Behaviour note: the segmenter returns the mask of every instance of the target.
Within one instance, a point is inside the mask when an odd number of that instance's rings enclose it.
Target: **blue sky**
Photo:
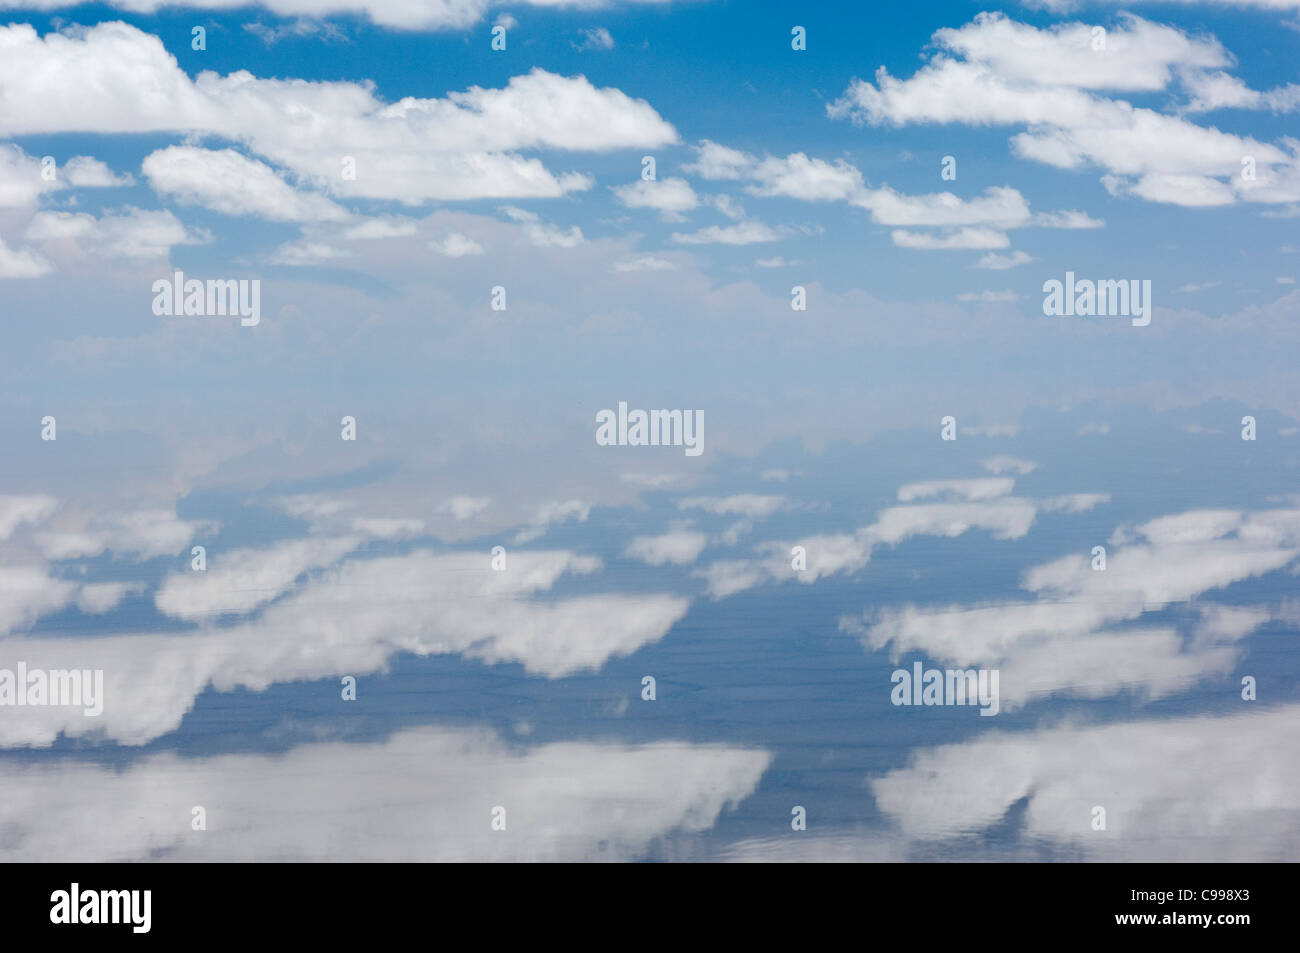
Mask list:
[[[1300,689],[1293,590],[1300,552],[1295,314],[1300,306],[1300,3],[928,4],[921,9],[676,0],[660,2],[270,0],[258,3],[72,5],[46,0],[0,9],[0,308],[7,319],[0,382],[0,665],[104,671],[104,712],[0,705],[0,832],[5,859],[1265,859],[1293,855],[1300,811],[1293,757]],[[890,673],[913,664],[1000,671],[1000,712],[892,705]],[[620,405],[702,412],[705,450],[598,444],[596,413]],[[1151,321],[1044,314],[1044,282],[1076,277],[1151,283]],[[258,318],[156,314],[154,284],[180,270],[190,279],[260,283]]]

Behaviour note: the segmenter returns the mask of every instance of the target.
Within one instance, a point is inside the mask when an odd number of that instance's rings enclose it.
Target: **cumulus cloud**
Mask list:
[[[558,501],[545,503],[537,507],[527,527],[516,534],[514,540],[516,544],[527,543],[541,537],[553,525],[575,519],[579,522],[585,522],[590,512],[590,505],[578,500]]]
[[[680,221],[683,213],[699,206],[699,198],[686,180],[679,178],[640,180],[633,183],[613,188],[614,194],[622,204],[630,208],[647,208],[658,210],[667,221]]]
[[[590,177],[573,173],[553,174],[536,159],[519,155],[521,149],[600,151],[661,146],[676,141],[676,131],[647,104],[612,88],[598,89],[583,77],[563,77],[540,69],[512,78],[503,89],[473,88],[438,99],[405,98],[390,104],[379,99],[371,86],[356,83],[263,79],[244,71],[223,76],[208,71],[191,80],[157,38],[125,23],[113,22],[41,37],[31,25],[15,24],[0,28],[0,84],[10,105],[0,117],[0,136],[63,133],[174,133],[216,136],[236,142],[304,182],[339,195],[393,200],[408,204],[481,198],[552,197],[591,186]],[[343,174],[350,159],[351,176]]]
[[[366,219],[348,227],[343,232],[343,237],[349,240],[373,240],[410,237],[415,235],[418,230],[417,223],[413,220],[397,216]]]
[[[263,549],[243,548],[211,553],[208,567],[204,572],[184,571],[168,575],[155,594],[155,605],[161,614],[190,621],[228,614],[246,614],[260,605],[272,601],[287,591],[300,576],[309,571],[331,565],[359,545],[360,537],[314,538],[285,541]]]
[[[1186,689],[1198,679],[1228,670],[1240,655],[1232,644],[1270,617],[1253,608],[1230,617],[1215,606],[1197,628],[1198,640],[1186,646],[1180,632],[1166,624],[1117,630],[1112,627],[1168,607],[1184,605],[1211,591],[1285,567],[1300,554],[1300,511],[1280,510],[1250,514],[1226,511],[1191,511],[1153,520],[1118,535],[1129,544],[1113,542],[1104,571],[1094,568],[1092,554],[1071,555],[1032,568],[1023,575],[1022,587],[1037,596],[1036,601],[935,608],[903,607],[841,620],[842,630],[857,634],[870,651],[889,649],[894,658],[915,652],[958,666],[977,665],[1000,668],[1003,707],[1018,707],[1036,696],[1064,693],[1096,698],[1131,689],[1153,698]],[[1070,510],[1096,505],[1092,495],[1062,498],[1059,508]]]
[[[135,181],[128,175],[117,175],[102,161],[86,155],[73,156],[61,165],[55,164],[46,169],[40,160],[29,155],[16,144],[0,144],[0,208],[34,208],[42,195],[69,188],[107,188],[129,186]]]
[[[788,501],[781,496],[756,494],[737,494],[725,497],[692,497],[683,499],[678,502],[678,507],[683,510],[698,509],[717,515],[738,515],[759,519],[767,517],[788,505]]]
[[[484,254],[485,250],[483,246],[469,237],[459,233],[451,233],[441,240],[429,242],[429,246],[439,253],[447,257],[456,258]]]
[[[887,186],[869,187],[858,169],[842,159],[830,162],[801,153],[759,157],[703,139],[696,147],[697,161],[686,167],[704,178],[720,180],[748,180],[747,193],[762,197],[784,197],[810,202],[842,202],[869,211],[874,222],[883,225],[943,228],[948,230],[943,237],[897,230],[893,239],[897,246],[916,248],[959,247],[1007,247],[1002,230],[1033,225],[1064,228],[1096,227],[1103,224],[1078,211],[1033,214],[1026,199],[1015,187],[993,186],[973,198],[962,198],[950,192],[909,195]]]
[[[590,28],[579,31],[584,38],[578,49],[587,50],[610,50],[614,48],[615,42],[609,30],[603,27]]]
[[[1008,455],[1000,455],[981,461],[982,466],[991,473],[1000,474],[1007,472],[1012,472],[1023,475],[1033,472],[1037,467],[1036,462],[1024,460]]]
[[[28,242],[43,244],[48,255],[56,256],[64,245],[73,246],[81,253],[107,259],[120,258],[141,260],[160,259],[167,260],[173,246],[201,244],[210,239],[203,231],[187,229],[170,210],[150,210],[128,207],[99,217],[90,214],[58,211],[44,211],[36,213],[27,226],[24,237]]]
[[[337,222],[349,218],[346,211],[325,197],[296,190],[266,164],[249,158],[232,149],[214,150],[183,146],[173,146],[150,153],[143,162],[143,171],[154,191],[185,204],[193,204],[233,216],[258,216],[271,221],[292,222]]]
[[[1009,247],[1009,238],[1003,233],[994,229],[982,228],[962,228],[939,234],[923,233],[902,229],[896,229],[891,232],[891,239],[895,246],[917,250],[991,249]]]
[[[648,255],[619,261],[614,264],[614,270],[619,273],[654,271],[666,271],[677,270],[679,266],[671,260],[652,255]]]
[[[0,495],[0,540],[9,539],[19,525],[26,524],[34,525],[41,523],[54,513],[58,506],[58,501],[53,497],[43,494],[35,495]]]
[[[293,267],[315,267],[335,260],[353,257],[354,253],[347,249],[340,249],[325,242],[304,240],[285,243],[278,247],[269,257],[269,263]]]
[[[921,840],[937,840],[986,830],[1002,821],[1011,806],[1024,800],[1022,836],[1082,851],[1096,859],[1281,861],[1300,848],[1300,764],[1291,754],[1300,744],[1300,706],[1288,706],[1222,717],[1202,716],[1078,727],[1055,727],[1011,734],[1000,732],[919,752],[908,765],[869,782],[877,805],[903,835]],[[1093,831],[1091,824],[1095,804],[1106,808],[1106,831]]]
[[[673,233],[672,240],[679,243],[695,245],[706,244],[746,245],[780,240],[783,236],[781,232],[757,220],[749,220],[730,226],[710,226],[693,233]]]
[[[261,37],[269,44],[286,36],[320,36],[330,40],[339,39],[343,34],[332,24],[319,22],[325,17],[363,15],[376,25],[397,30],[463,30],[483,20],[492,4],[490,0],[412,0],[396,4],[386,0],[251,0],[248,6],[258,6],[278,16],[298,18],[288,25],[274,29],[256,23],[244,28]],[[178,3],[170,0],[109,0],[108,6],[134,13],[155,13],[166,6],[197,10],[223,10],[231,7],[231,0],[182,0]],[[75,0],[0,0],[0,8],[15,7],[26,9],[52,10],[75,6]],[[517,0],[518,5],[554,8],[558,7],[587,8],[603,4],[602,0]],[[508,12],[497,15],[494,22],[512,29],[519,24]],[[666,0],[620,0],[624,3],[660,3]]]
[[[62,609],[72,601],[78,589],[77,583],[52,577],[44,567],[16,565],[12,566],[0,566],[0,634],[6,634],[29,625],[41,616]]]
[[[504,207],[503,212],[512,220],[522,224],[525,235],[532,245],[544,248],[548,247],[571,248],[583,243],[585,239],[579,226],[572,226],[566,230],[543,222],[537,214],[514,207]]]
[[[92,557],[111,550],[115,555],[127,555],[143,558],[177,554],[187,546],[196,533],[216,528],[217,524],[206,520],[183,520],[178,518],[174,510],[156,508],[118,513],[104,513],[88,518],[78,513],[69,513],[65,521],[34,533],[34,542],[47,559],[62,560]]]
[[[62,174],[69,185],[79,188],[107,188],[126,187],[134,184],[134,178],[128,174],[116,175],[104,162],[88,156],[74,156],[64,164]]]
[[[328,569],[249,619],[224,627],[202,626],[197,632],[114,635],[98,637],[12,638],[0,644],[0,666],[22,659],[32,668],[104,670],[104,711],[99,717],[86,717],[79,708],[25,707],[0,720],[0,746],[46,746],[61,733],[71,736],[101,735],[121,744],[137,745],[176,729],[200,693],[207,689],[262,691],[274,683],[381,671],[394,654],[457,654],[489,664],[517,661],[529,673],[555,678],[597,669],[609,658],[627,655],[663,637],[686,613],[689,601],[676,595],[603,593],[539,600],[565,574],[589,575],[601,569],[600,560],[563,551],[509,552],[506,571],[492,570],[487,553],[417,551],[401,556],[348,559]],[[32,570],[23,578],[0,573],[0,590],[27,593],[23,618],[73,596],[77,585],[50,579]],[[228,606],[231,596],[205,587],[174,592],[168,608],[172,614],[193,617],[212,604]],[[13,621],[22,605],[6,598],[0,621]],[[290,571],[269,565],[266,572],[277,586]],[[185,595],[195,600],[188,608],[180,603]]]
[[[463,521],[471,518],[489,506],[491,499],[484,497],[473,497],[465,495],[457,495],[445,501],[438,506],[438,512],[446,512],[451,514],[457,521]]]
[[[0,278],[11,279],[38,278],[51,273],[55,268],[46,258],[28,249],[15,249],[8,246],[0,236]]]
[[[683,527],[677,527],[661,535],[636,537],[626,546],[625,555],[656,566],[668,564],[677,565],[686,565],[694,562],[709,542],[706,534]]]
[[[900,502],[909,502],[919,499],[940,496],[952,496],[967,500],[985,500],[1009,495],[1014,487],[1015,479],[1007,477],[922,481],[903,485],[898,490],[897,497]]]
[[[1014,482],[1013,478],[997,477],[966,480],[932,480],[905,484],[899,491],[900,502],[941,498],[937,501],[890,507],[881,510],[872,523],[849,533],[815,535],[794,540],[764,542],[755,548],[757,557],[719,560],[694,573],[706,581],[709,596],[719,599],[768,582],[794,579],[808,585],[825,576],[865,569],[876,546],[896,545],[909,538],[922,535],[955,537],[976,529],[989,532],[997,539],[1018,539],[1028,533],[1041,509],[1063,509],[1077,513],[1109,498],[1104,494],[1081,494],[1038,501],[1008,495]],[[792,571],[790,551],[795,544],[805,548],[807,569]]]
[[[1036,260],[1026,252],[1017,250],[1005,255],[990,253],[984,256],[976,263],[976,267],[991,270],[1006,270]]]
[[[1018,156],[1064,169],[1102,168],[1111,193],[1188,206],[1227,204],[1241,199],[1265,202],[1294,202],[1300,178],[1295,155],[1281,148],[1102,95],[1101,91],[1145,93],[1166,89],[1180,78],[1189,78],[1197,103],[1212,104],[1244,94],[1218,71],[1231,64],[1231,56],[1213,36],[1191,37],[1177,29],[1124,14],[1118,26],[1105,32],[1104,46],[1095,49],[1093,27],[1080,23],[1058,24],[1042,29],[1013,21],[1000,13],[982,13],[963,28],[937,30],[932,40],[939,51],[909,79],[897,79],[881,66],[873,82],[857,80],[828,109],[829,115],[877,125],[940,123],[1025,126],[1010,142]],[[1244,156],[1254,156],[1261,170],[1254,183],[1234,177]],[[1274,103],[1289,102],[1293,94],[1281,90]]]
[[[0,806],[0,826],[11,834],[0,846],[5,861],[119,862],[164,859],[179,861],[543,861],[632,860],[643,857],[652,842],[676,831],[695,833],[712,827],[722,811],[751,795],[773,758],[767,751],[715,744],[560,741],[520,750],[486,730],[473,728],[416,728],[370,744],[336,742],[301,746],[283,755],[230,754],[195,760],[168,753],[149,756],[121,769],[66,762],[0,769],[6,796]],[[191,836],[191,808],[202,803],[210,826],[201,837]],[[491,830],[493,806],[506,809],[507,834]],[[339,832],[360,830],[365,836],[339,836]]]

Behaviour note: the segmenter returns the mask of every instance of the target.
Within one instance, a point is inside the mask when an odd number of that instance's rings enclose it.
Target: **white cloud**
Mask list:
[[[962,28],[937,30],[933,40],[941,50],[908,80],[895,79],[882,66],[873,83],[856,80],[828,110],[830,115],[878,125],[933,122],[975,125],[1022,125],[1028,128],[1011,139],[1013,151],[1021,157],[1069,170],[1096,164],[1107,172],[1105,184],[1114,194],[1131,194],[1153,201],[1192,206],[1227,204],[1241,198],[1272,202],[1295,201],[1296,158],[1278,147],[1096,94],[1101,90],[1152,92],[1167,88],[1178,77],[1195,76],[1230,65],[1231,57],[1213,37],[1191,37],[1176,29],[1126,15],[1106,33],[1104,49],[1092,49],[1091,27],[1082,23],[1058,24],[1044,30],[1011,21],[1000,13],[982,13]],[[1256,183],[1233,178],[1246,155],[1254,156],[1260,168]],[[1221,80],[1201,83],[1206,95],[1227,95]],[[1090,227],[1087,219],[1072,220],[1068,214],[1056,227]]]
[[[426,530],[426,521],[416,518],[386,517],[357,517],[350,521],[349,526],[354,531],[376,539],[389,540],[407,539],[423,535]]]
[[[261,39],[268,48],[286,38],[317,38],[326,43],[347,42],[347,34],[335,24],[319,20],[299,18],[277,27],[270,27],[260,22],[244,23],[243,29]]]
[[[755,159],[742,151],[730,148],[708,140],[702,140],[697,148],[697,158],[695,163],[685,166],[686,171],[695,173],[706,179],[715,180],[739,180],[750,174],[756,163]]]
[[[0,278],[9,279],[38,278],[50,273],[55,269],[50,262],[38,254],[28,249],[11,249],[0,236]]]
[[[755,519],[765,518],[787,506],[787,500],[780,496],[753,494],[739,494],[726,497],[694,497],[681,500],[678,504],[679,510],[700,509],[716,515],[740,515]]]
[[[451,233],[441,241],[432,241],[428,243],[430,247],[446,257],[455,258],[484,254],[485,250],[482,245],[465,235],[458,233]]]
[[[23,208],[34,207],[43,193],[59,188],[58,180],[50,181],[43,176],[39,160],[26,154],[21,148],[14,144],[0,144],[0,208]]]
[[[1026,252],[1018,250],[1012,252],[1008,255],[1002,255],[995,253],[990,253],[984,256],[977,262],[976,267],[991,270],[1005,270],[1034,261],[1035,259]]]
[[[613,269],[618,272],[665,271],[678,269],[678,265],[669,260],[652,255],[648,255],[616,262]]]
[[[1227,108],[1256,110],[1267,109],[1276,112],[1288,112],[1300,108],[1300,85],[1292,84],[1272,90],[1263,92],[1250,89],[1244,81],[1223,71],[1209,72],[1192,71],[1183,77],[1183,83],[1192,99],[1183,109],[1187,112],[1204,112]]]
[[[143,584],[112,583],[98,583],[80,586],[76,596],[76,604],[81,611],[88,614],[103,614],[115,608],[127,594],[143,590]]]
[[[334,222],[346,220],[350,214],[324,196],[302,192],[294,188],[265,163],[249,158],[232,149],[213,150],[184,146],[173,146],[150,153],[141,165],[144,173],[154,191],[185,204],[197,205],[232,216],[255,216],[279,222]]]
[[[614,48],[615,42],[608,29],[601,27],[579,30],[584,39],[578,47],[582,50],[610,50]]]
[[[77,583],[51,577],[43,567],[0,565],[0,636],[29,625],[42,615],[62,609],[72,601],[78,589]],[[7,657],[22,658],[16,655]]]
[[[997,229],[1014,228],[1028,223],[1031,217],[1028,203],[1017,189],[1006,187],[990,187],[980,196],[966,201],[948,192],[908,196],[887,187],[864,194],[856,203],[872,211],[874,220],[883,225],[946,226],[982,225]]]
[[[1047,841],[1107,860],[1285,860],[1300,848],[1300,766],[1291,754],[1300,744],[1300,706],[1283,707],[1221,717],[1203,716],[1090,726],[1041,728],[1027,733],[999,733],[919,752],[907,765],[870,782],[877,806],[908,837],[931,840],[981,831],[1000,823],[1014,804],[1025,801],[1021,836],[1037,841]],[[1106,831],[1091,830],[1092,808],[1099,804],[1106,808]]]
[[[1170,606],[1181,606],[1213,590],[1283,568],[1300,554],[1300,511],[1267,511],[1247,516],[1236,511],[1191,511],[1147,522],[1133,531],[1149,543],[1126,545],[1112,538],[1105,571],[1093,570],[1091,554],[1072,555],[1031,568],[1023,575],[1022,588],[1037,595],[1037,601],[921,609],[909,606],[841,620],[841,629],[858,635],[869,650],[889,649],[893,658],[916,652],[958,666],[983,665],[1000,669],[1003,707],[1019,707],[1035,696],[1062,693],[1098,699],[1131,688],[1152,699],[1186,689],[1203,677],[1229,670],[1240,654],[1232,644],[1270,617],[1257,609],[1203,607],[1197,639],[1188,646],[1170,626],[1117,630],[1109,628]],[[1067,511],[1095,505],[1097,495],[1079,495],[1085,499],[1061,498]]]
[[[180,861],[542,861],[635,860],[672,831],[699,832],[713,826],[722,810],[752,795],[773,757],[763,750],[670,741],[641,744],[565,741],[521,749],[480,728],[413,728],[374,743],[325,743],[300,746],[280,755],[226,754],[199,760],[158,753],[118,768],[66,761],[0,769],[6,796],[0,804],[0,826],[11,834],[0,849],[4,861],[122,862],[164,859]],[[194,804],[204,804],[211,826],[198,838],[188,828]],[[491,829],[493,805],[506,807],[507,835]]]
[[[706,198],[706,202],[725,216],[735,221],[743,220],[745,216],[744,208],[735,202],[729,194],[717,193]]]
[[[109,167],[101,161],[89,156],[75,156],[65,163],[62,170],[62,175],[69,185],[80,188],[99,188],[126,187],[134,184],[134,178],[127,174],[115,175]]]
[[[920,250],[989,249],[1009,247],[1009,240],[1004,233],[992,229],[968,227],[950,231],[942,235],[915,232],[897,228],[891,232],[891,239],[896,246]]]
[[[116,176],[106,164],[90,156],[73,156],[61,165],[52,165],[47,172],[40,160],[27,154],[14,143],[0,144],[0,208],[33,208],[44,194],[70,188],[103,188],[129,186],[135,181],[128,175]]]
[[[1086,212],[1076,210],[1037,213],[1033,216],[1032,224],[1040,227],[1070,230],[1096,229],[1105,227],[1105,221],[1090,217]]]
[[[579,226],[572,226],[566,231],[550,224],[542,222],[537,214],[519,208],[506,206],[503,211],[509,218],[523,225],[524,233],[532,244],[538,247],[550,247],[571,248],[581,244],[585,241]]]
[[[590,505],[578,500],[570,500],[562,502],[550,502],[540,505],[536,510],[527,528],[517,533],[514,539],[516,544],[525,544],[543,536],[552,525],[565,522],[574,517],[580,522],[585,522],[590,512]]]
[[[782,158],[770,156],[760,161],[753,162],[748,175],[757,181],[745,190],[757,196],[783,196],[808,201],[846,201],[861,195],[864,189],[861,173],[842,159],[832,163],[809,157],[802,153],[795,153]]]
[[[47,244],[46,253],[53,255],[57,250],[56,243],[68,242],[80,249],[82,254],[92,254],[100,258],[167,259],[173,246],[200,244],[208,240],[206,233],[188,230],[169,210],[144,210],[128,206],[119,212],[107,212],[99,218],[89,214],[57,211],[42,211],[33,216],[24,234],[26,241]]]
[[[694,562],[708,543],[708,537],[703,533],[683,528],[678,528],[657,536],[635,537],[625,549],[625,555],[656,566],[668,564],[679,565],[686,565]]]
[[[1014,291],[1008,290],[998,291],[987,290],[977,293],[969,292],[956,295],[957,300],[964,302],[977,302],[988,303],[1011,302],[1018,300],[1019,296]]]
[[[681,221],[683,212],[696,208],[699,203],[699,198],[686,180],[678,177],[659,180],[638,180],[629,184],[612,188],[621,204],[631,208],[649,208],[657,210],[669,221]]]
[[[36,525],[43,522],[58,509],[58,501],[53,497],[42,494],[37,495],[0,495],[0,541],[9,539],[19,525],[26,524]]]
[[[218,525],[210,521],[192,521],[178,519],[174,510],[158,509],[141,510],[101,515],[88,520],[76,514],[67,514],[67,523],[34,533],[33,538],[39,550],[49,559],[62,560],[93,557],[109,550],[117,555],[131,555],[141,558],[175,555],[184,549],[198,532],[215,529]]]
[[[986,188],[982,194],[966,200],[950,192],[907,195],[885,185],[878,188],[867,187],[859,170],[842,159],[830,162],[798,153],[760,158],[704,140],[696,148],[698,162],[686,167],[706,178],[751,180],[745,191],[760,197],[786,197],[806,201],[841,201],[869,211],[874,222],[884,225],[938,227],[981,226],[990,231],[1034,225],[1061,228],[1089,228],[1104,225],[1079,211],[1032,214],[1028,203],[1019,191],[1007,186]]]
[[[943,480],[931,480],[906,484],[900,487],[897,493],[898,501],[909,502],[920,499],[938,496],[954,496],[968,501],[987,500],[1009,495],[1014,488],[1015,480],[1008,477]]]
[[[1025,475],[1034,471],[1037,467],[1036,462],[1024,460],[1008,455],[1000,455],[981,461],[982,466],[991,473],[998,474],[1009,472]]]
[[[356,83],[263,79],[242,71],[223,77],[208,71],[191,80],[157,38],[118,21],[40,37],[31,25],[15,24],[0,28],[0,85],[10,106],[0,116],[0,136],[70,133],[191,133],[232,139],[306,183],[339,195],[385,199],[411,204],[479,198],[552,197],[592,185],[589,176],[551,173],[538,160],[517,154],[526,148],[583,151],[655,147],[676,141],[676,131],[647,104],[612,88],[597,89],[583,77],[566,78],[539,69],[511,79],[504,89],[473,88],[438,99],[405,98],[390,104],[377,99],[373,87]],[[355,160],[355,177],[344,177],[343,156]],[[341,153],[340,142],[349,143],[349,153]]]
[[[210,552],[208,568],[203,573],[187,570],[170,574],[163,582],[155,595],[155,604],[160,614],[191,621],[228,614],[245,614],[287,592],[298,577],[309,571],[331,565],[359,545],[360,538],[309,538],[282,542],[263,549],[249,548]]]
[[[376,25],[397,30],[463,30],[481,21],[487,14],[492,0],[407,0],[398,4],[388,0],[251,0],[247,5],[260,7],[278,16],[299,18],[288,26],[271,31],[259,24],[245,25],[247,29],[265,38],[268,31],[277,39],[284,35],[306,36],[320,35],[334,40],[340,32],[331,24],[320,22],[323,17],[363,15]],[[151,14],[168,7],[196,10],[225,10],[242,4],[226,0],[109,0],[109,6],[134,13]],[[586,9],[605,6],[610,0],[517,0],[517,4],[537,7]],[[0,7],[46,10],[61,9],[75,5],[75,0],[0,0]],[[519,22],[508,13],[499,13],[493,23],[513,30]],[[670,0],[621,0],[624,4],[665,3]]]
[[[198,632],[7,640],[6,652],[36,668],[103,668],[105,711],[94,719],[68,708],[34,707],[0,721],[0,745],[45,746],[62,732],[73,737],[101,732],[120,744],[141,744],[175,729],[202,691],[265,690],[271,683],[365,674],[382,669],[394,653],[457,654],[489,664],[518,661],[528,673],[554,678],[597,669],[611,657],[627,655],[663,637],[685,614],[690,601],[676,595],[604,593],[538,600],[564,573],[591,574],[602,568],[599,560],[562,551],[512,551],[506,571],[493,571],[488,553],[414,551],[409,555],[345,560],[264,609],[259,616],[224,628],[201,627]],[[71,598],[77,587],[28,570],[28,578],[10,578],[0,571],[0,590],[27,593],[20,600],[0,599],[0,620],[16,624]]]
[[[337,248],[325,242],[313,241],[303,239],[283,244],[274,251],[269,258],[270,263],[287,266],[304,267],[311,267],[335,260],[353,257],[354,253],[350,250]]]
[[[761,222],[754,220],[749,220],[730,226],[710,226],[691,234],[673,233],[672,240],[684,244],[712,244],[745,245],[779,240],[782,236],[780,232]]]
[[[1104,493],[1078,493],[1046,498],[1041,501],[1042,508],[1046,511],[1062,511],[1072,513],[1084,512],[1092,509],[1100,504],[1107,503],[1111,500],[1110,494]]]
[[[457,495],[445,501],[438,506],[438,512],[449,512],[457,521],[463,521],[471,518],[488,507],[491,500],[485,497],[473,497],[465,495]]]
[[[366,219],[344,230],[343,237],[349,240],[374,240],[411,237],[417,233],[418,227],[416,222],[410,219],[395,216],[391,217]]]
[[[765,542],[755,547],[756,557],[717,561],[694,573],[706,581],[710,597],[721,598],[767,582],[798,581],[808,585],[825,576],[861,570],[868,565],[875,547],[896,544],[918,535],[955,537],[975,529],[987,531],[996,539],[1021,539],[1031,528],[1040,509],[1080,512],[1110,498],[1105,494],[1077,494],[1038,501],[1008,495],[1015,481],[1010,476],[964,480],[937,480],[912,482],[899,489],[899,500],[908,501],[943,496],[956,499],[889,507],[880,511],[873,522],[852,532]],[[795,573],[790,567],[790,551],[795,544],[806,548],[807,569]]]

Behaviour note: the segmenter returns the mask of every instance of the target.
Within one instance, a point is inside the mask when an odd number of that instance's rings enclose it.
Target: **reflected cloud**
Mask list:
[[[1283,568],[1300,554],[1300,511],[1278,510],[1250,514],[1224,511],[1191,511],[1149,521],[1131,533],[1116,534],[1135,542],[1106,554],[1102,564],[1096,555],[1073,555],[1031,568],[1023,576],[1022,589],[1038,594],[1038,601],[936,608],[902,607],[841,619],[841,630],[858,636],[869,651],[889,650],[893,659],[915,652],[957,666],[977,665],[1000,668],[1002,701],[1007,708],[1021,707],[1033,698],[1059,692],[1090,698],[1106,697],[1129,688],[1155,699],[1187,688],[1203,677],[1229,671],[1241,654],[1234,644],[1274,616],[1267,609],[1204,605],[1194,607],[1201,616],[1190,640],[1168,625],[1110,631],[1107,627],[1171,607],[1179,608],[1206,593]]]
[[[1013,806],[1025,801],[1021,836],[1072,847],[1097,860],[1251,861],[1292,859],[1300,845],[1300,762],[1293,755],[1300,747],[1300,706],[1290,705],[1254,713],[1045,729],[1013,734],[995,733],[962,744],[946,745],[916,753],[909,766],[869,782],[878,806],[908,838],[934,840],[985,830],[999,823]],[[1093,808],[1105,807],[1106,830],[1092,830]]]
[[[282,756],[228,755],[195,760],[166,754],[145,758],[122,770],[65,762],[28,767],[0,764],[0,782],[7,794],[0,802],[0,859],[9,862],[240,861],[540,861],[629,860],[642,858],[653,841],[675,832],[701,832],[713,826],[722,811],[751,795],[771,761],[769,752],[730,746],[668,742],[639,745],[568,741],[519,750],[484,730],[427,728],[401,732],[378,744],[331,743],[301,746]],[[193,807],[203,807],[207,830],[192,830]],[[492,830],[493,809],[505,808],[505,830]]]
[[[396,653],[457,654],[490,664],[520,663],[527,673],[554,678],[597,669],[612,657],[627,655],[663,637],[685,614],[690,600],[670,594],[597,594],[537,600],[565,574],[590,575],[602,568],[598,559],[559,550],[509,553],[506,571],[493,571],[488,554],[415,552],[404,556],[349,560],[315,578],[250,621],[178,635],[143,634],[95,638],[13,639],[0,642],[0,666],[12,667],[19,660],[43,669],[103,669],[106,700],[102,716],[87,719],[74,710],[50,707],[11,709],[0,720],[0,746],[51,745],[61,731],[71,737],[100,734],[123,744],[141,744],[177,728],[201,691],[264,690],[273,683],[380,672]],[[185,594],[173,589],[174,613],[188,617],[200,616],[227,593],[200,588],[187,593],[197,601],[181,606]]]

